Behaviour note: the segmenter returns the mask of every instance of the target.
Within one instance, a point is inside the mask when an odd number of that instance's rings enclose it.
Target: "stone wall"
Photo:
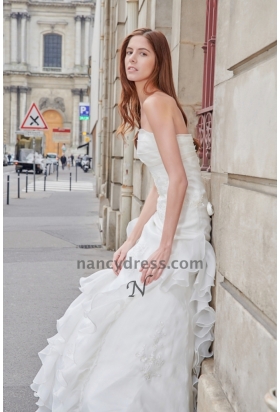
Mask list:
[[[217,257],[216,286],[213,290],[213,306],[217,312],[214,348],[214,359],[204,362],[199,383],[198,412],[266,412],[264,397],[270,388],[276,385],[275,361],[276,357],[276,239],[276,65],[276,2],[271,1],[264,6],[262,1],[223,0],[218,2],[218,9],[212,137],[212,148],[211,173],[202,173],[208,196],[214,206],[215,213],[212,222],[212,241]],[[120,93],[120,83],[118,71],[120,45],[125,36],[137,27],[150,27],[164,32],[170,44],[172,55],[174,81],[179,98],[188,117],[190,133],[194,134],[198,119],[196,113],[201,107],[205,28],[207,1],[143,0],[112,0],[101,3],[100,18],[100,65],[96,74],[99,79],[99,90],[92,91],[98,99],[98,112],[94,131],[96,138],[96,162],[97,194],[100,200],[100,228],[106,248],[116,250],[125,240],[127,223],[138,216],[151,186],[151,177],[145,166],[139,160],[133,144],[134,133],[130,134],[126,145],[115,133],[120,121],[117,109]]]
[[[218,411],[253,412],[267,412],[264,397],[270,388],[276,386],[276,149],[276,2],[269,2],[265,5],[260,1],[227,1],[218,2],[218,22],[217,33],[212,141],[211,178],[211,191],[214,208],[212,241],[217,255],[217,269],[215,306],[217,311],[217,320],[215,329],[214,368],[209,374],[206,370],[199,387],[199,412]]]

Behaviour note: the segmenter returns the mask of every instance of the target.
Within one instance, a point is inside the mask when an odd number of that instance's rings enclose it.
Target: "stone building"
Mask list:
[[[31,103],[35,102],[39,107],[48,126],[49,130],[45,133],[44,152],[55,152],[61,154],[61,147],[63,142],[53,141],[52,128],[62,128],[71,129],[71,134],[67,134],[64,141],[69,151],[75,153],[77,148],[82,142],[82,131],[88,132],[88,121],[79,121],[79,101],[88,101],[88,64],[95,6],[93,0],[78,1],[64,0],[4,0],[3,24],[4,38],[4,148],[7,152],[14,153],[16,140],[16,133]]]
[[[118,74],[118,63],[120,46],[125,36],[137,27],[148,27],[161,30],[166,36],[171,48],[176,91],[188,118],[190,133],[198,134],[204,146],[202,156],[202,175],[215,212],[212,221],[212,242],[217,256],[216,285],[213,291],[213,304],[217,313],[213,359],[204,362],[198,390],[198,412],[266,412],[267,408],[264,397],[276,383],[276,255],[275,247],[276,219],[276,0],[270,0],[264,4],[261,0],[222,0],[99,0],[96,6],[95,28],[92,46],[91,89],[91,110],[90,128],[94,145],[97,196],[100,200],[100,223],[104,245],[111,250],[117,249],[125,239],[127,223],[139,214],[150,187],[151,179],[146,168],[138,159],[132,140],[135,133],[129,133],[126,145],[115,134],[120,121],[117,106],[120,95],[120,82]],[[215,18],[209,19],[211,12]]]

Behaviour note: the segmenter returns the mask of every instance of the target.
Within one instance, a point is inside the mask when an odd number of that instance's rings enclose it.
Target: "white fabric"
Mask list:
[[[196,408],[196,387],[202,359],[213,355],[208,351],[212,341],[215,312],[209,305],[215,272],[215,255],[210,242],[210,218],[207,212],[207,197],[201,177],[199,164],[191,135],[178,135],[177,137],[188,180],[188,187],[173,245],[170,261],[188,261],[188,269],[165,269],[161,277],[146,287],[144,296],[136,287],[134,297],[129,297],[132,293],[132,283],[128,288],[127,283],[135,279],[141,288],[139,269],[122,269],[118,277],[110,269],[102,270],[80,280],[82,293],[71,304],[62,318],[57,321],[57,334],[48,340],[48,346],[39,353],[42,365],[31,386],[39,398],[37,412],[171,412],[193,412]],[[128,253],[127,260],[145,260],[156,250],[160,242],[164,219],[168,185],[168,177],[157,148],[153,134],[141,129],[138,136],[138,156],[148,167],[153,177],[159,193],[157,211],[145,225],[139,241]],[[202,260],[202,268],[190,267],[190,262]],[[129,223],[127,231],[131,231],[137,219]]]

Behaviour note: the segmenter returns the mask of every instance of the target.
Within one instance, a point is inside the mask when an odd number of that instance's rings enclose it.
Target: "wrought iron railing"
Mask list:
[[[212,122],[213,106],[202,109],[196,112],[199,118],[196,128],[197,133],[197,137],[200,143],[200,147],[198,151],[198,155],[201,160],[201,170],[209,172],[211,171],[211,154],[212,132]]]
[[[205,41],[202,48],[204,52],[204,68],[203,81],[202,104],[202,108],[198,111],[196,113],[198,117],[198,123],[196,127],[197,135],[201,145],[198,152],[199,157],[201,160],[201,170],[209,172],[211,171],[211,154],[212,132],[213,100],[214,92],[214,82],[215,60],[216,37],[217,15],[217,6],[218,0],[207,0],[206,18],[205,37]]]

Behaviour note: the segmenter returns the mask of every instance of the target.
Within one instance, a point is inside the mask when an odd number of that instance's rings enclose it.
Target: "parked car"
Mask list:
[[[56,153],[47,153],[46,156],[46,164],[48,164],[57,163],[58,161],[58,157]]]
[[[3,159],[3,166],[7,166],[8,164],[8,162],[6,157],[4,154]]]

